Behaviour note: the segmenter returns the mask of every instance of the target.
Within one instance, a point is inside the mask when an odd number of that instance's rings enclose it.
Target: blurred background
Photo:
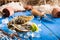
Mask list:
[[[25,4],[36,5],[46,4],[47,3],[48,4],[52,4],[50,5],[56,4],[60,5],[59,1],[60,3],[60,0],[0,0],[0,6],[7,3],[14,2],[21,2]]]

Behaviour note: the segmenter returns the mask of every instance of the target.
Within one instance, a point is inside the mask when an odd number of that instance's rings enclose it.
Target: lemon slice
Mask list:
[[[38,26],[34,23],[33,22],[31,29],[32,32],[38,31]]]

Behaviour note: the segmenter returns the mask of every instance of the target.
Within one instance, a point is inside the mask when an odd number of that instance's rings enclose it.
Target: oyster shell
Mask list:
[[[26,32],[30,31],[30,28],[28,28],[32,26],[30,25],[31,26],[27,25],[17,25],[15,24],[14,26],[16,31],[21,32]]]
[[[27,25],[29,21],[33,19],[35,17],[33,16],[20,16],[16,17],[11,21],[8,23],[8,28],[14,30],[18,31],[19,32],[23,31],[21,32],[25,31],[24,32],[30,31],[30,29],[31,25],[29,25],[31,24]]]

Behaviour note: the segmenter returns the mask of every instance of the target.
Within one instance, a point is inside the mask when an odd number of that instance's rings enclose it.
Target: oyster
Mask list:
[[[35,17],[33,16],[19,16],[17,17],[16,17],[11,21],[8,23],[8,28],[13,30],[20,31],[18,32],[24,31],[25,32],[30,31],[30,29],[31,25],[27,23]]]
[[[35,17],[33,16],[17,16],[19,17],[15,17],[12,21],[16,24],[24,24],[33,19]]]

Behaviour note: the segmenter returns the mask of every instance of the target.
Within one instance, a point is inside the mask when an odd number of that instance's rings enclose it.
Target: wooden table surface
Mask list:
[[[60,40],[60,18],[53,18],[54,21],[53,22],[51,21],[50,23],[49,21],[44,21],[45,19],[44,18],[42,20],[38,20],[38,18],[36,17],[31,21],[32,22],[36,23],[37,25],[41,25],[39,27],[42,30],[39,32],[37,33],[35,32],[34,33],[36,37],[31,37],[31,38],[25,39],[25,40]],[[15,14],[7,18],[10,22],[14,17],[24,15],[28,16],[31,15],[31,11],[26,11],[26,12],[17,12]],[[10,33],[10,31],[6,31],[10,29],[6,29],[7,28],[7,26],[5,26],[2,28],[5,32]],[[0,24],[2,24],[2,22],[1,22],[4,18],[0,18]],[[24,40],[24,38],[21,39]],[[0,26],[1,26],[1,25]],[[24,37],[24,36],[23,36]]]

